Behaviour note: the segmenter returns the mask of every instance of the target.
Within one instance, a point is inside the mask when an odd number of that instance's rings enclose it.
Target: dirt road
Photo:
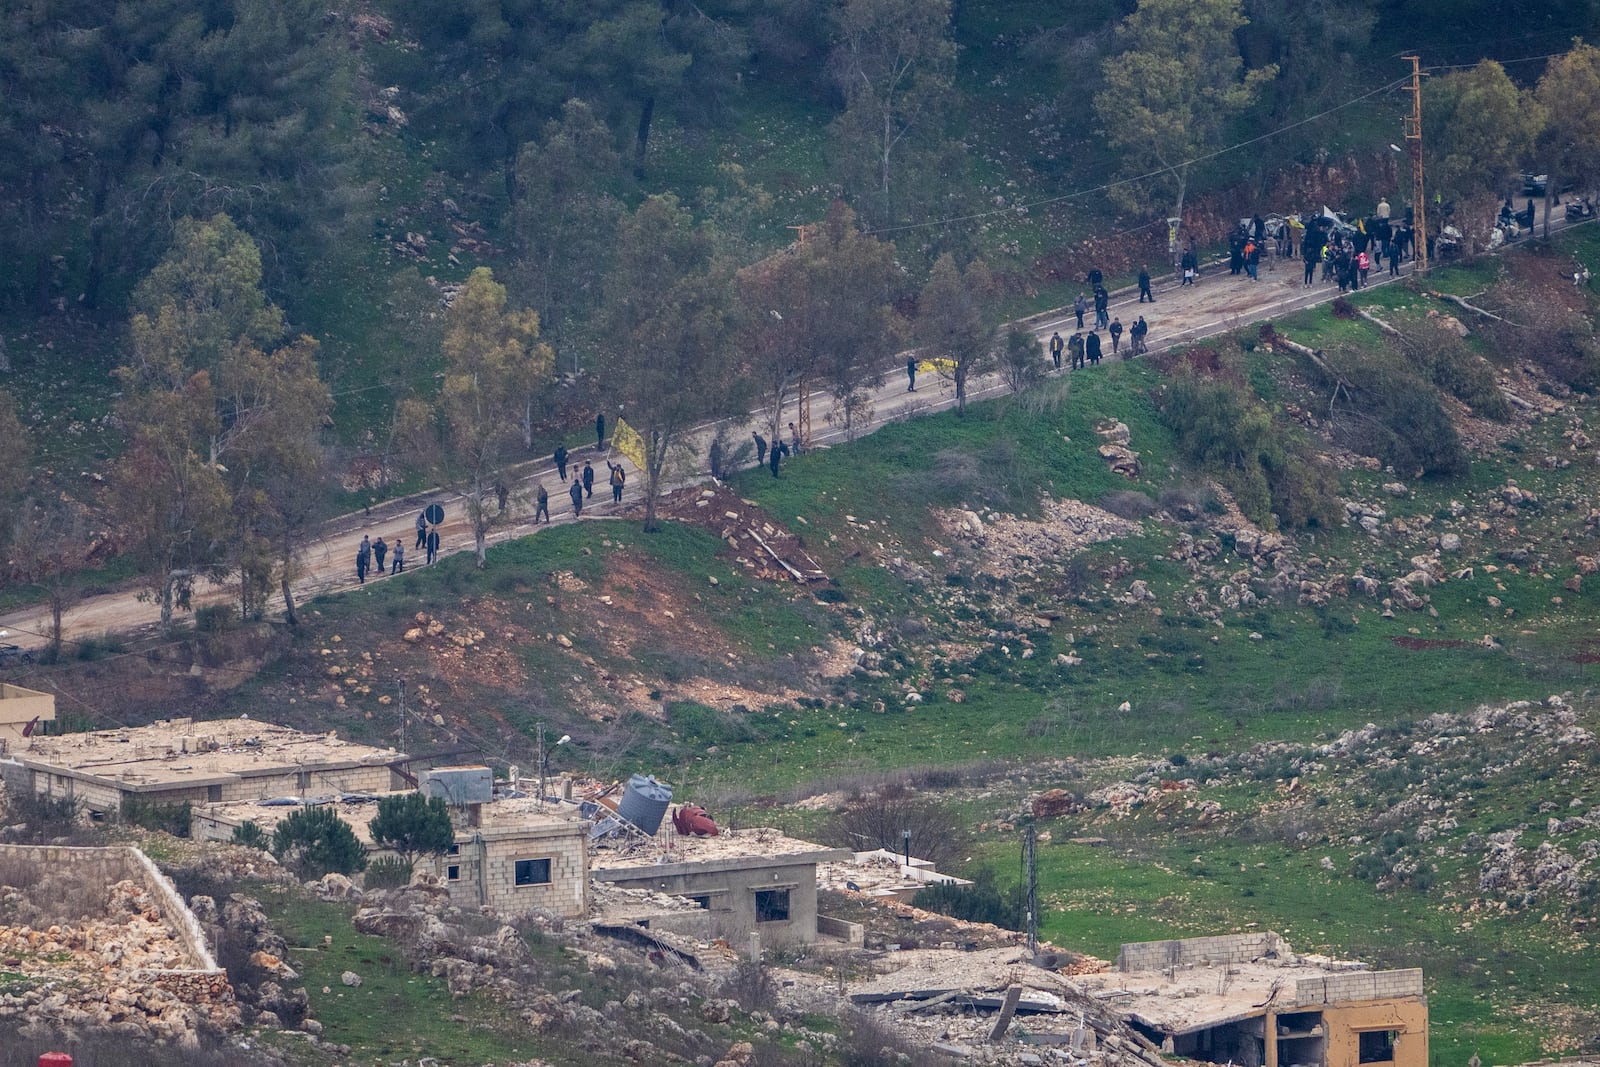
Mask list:
[[[1302,269],[1298,260],[1264,260],[1258,281],[1229,274],[1225,265],[1211,265],[1193,287],[1178,287],[1173,278],[1157,278],[1154,304],[1140,305],[1132,288],[1113,295],[1110,311],[1128,327],[1142,312],[1150,326],[1148,341],[1151,352],[1186,343],[1334,299],[1339,291],[1332,282],[1301,288]],[[441,490],[391,501],[328,521],[300,555],[300,578],[293,584],[297,600],[357,586],[354,555],[361,536],[401,538],[406,546],[408,571],[422,565],[423,553],[414,549],[416,515],[430,502],[445,507],[446,521],[440,528],[442,556],[473,550],[473,539],[460,495]],[[158,605],[131,588],[87,599],[74,606],[65,617],[65,637],[75,639],[105,634],[152,632],[158,625]],[[920,375],[916,393],[906,392],[904,375],[893,373],[873,398],[871,423],[856,422],[858,436],[900,419],[943,410],[954,405],[952,386],[933,375]],[[550,510],[557,525],[575,521],[565,487],[548,461],[534,461],[517,469],[516,486],[530,493],[534,482],[542,480],[550,493]],[[30,649],[44,646],[49,613],[40,605],[0,616],[0,631],[10,631],[2,640]],[[617,512],[604,479],[606,468],[593,450],[585,447],[571,454],[578,470],[588,458],[598,471],[595,495],[586,501],[582,521],[607,517]],[[844,429],[834,421],[831,397],[812,394],[813,445],[843,442]],[[1069,337],[1076,322],[1069,310],[1029,317],[1023,324],[1044,342],[1055,329]],[[491,544],[533,533],[531,505],[489,534]],[[195,606],[228,601],[238,594],[235,586],[227,582],[196,589]],[[969,400],[983,399],[1006,391],[998,374],[975,379],[969,386]],[[644,476],[630,465],[623,508],[637,502]],[[695,455],[704,457],[716,425],[707,425],[696,434]],[[1374,271],[1371,285],[1389,284],[1388,274]],[[1565,217],[1558,217],[1551,230],[1566,228]],[[1105,340],[1105,357],[1111,360],[1109,339]],[[786,411],[779,423],[786,425],[792,415]]]

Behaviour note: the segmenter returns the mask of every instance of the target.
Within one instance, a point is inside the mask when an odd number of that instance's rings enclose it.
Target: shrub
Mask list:
[[[1112,514],[1130,521],[1139,521],[1153,514],[1157,507],[1156,503],[1143,493],[1133,490],[1118,490],[1107,494],[1101,501],[1100,506]]]
[[[227,632],[235,621],[235,608],[230,603],[203,606],[194,611],[194,625],[197,632],[215,635]]]
[[[1377,457],[1405,477],[1464,474],[1468,467],[1467,456],[1452,421],[1442,408],[1437,390],[1427,381],[1393,364],[1389,352],[1343,349],[1324,352],[1325,361],[1335,369],[1345,387],[1339,390],[1334,425],[1336,441],[1352,450]],[[1324,387],[1334,390],[1334,380],[1324,377]]]
[[[913,856],[932,861],[936,867],[945,866],[959,858],[964,837],[963,827],[952,810],[937,801],[887,789],[874,796],[861,798],[831,818],[823,827],[822,836],[828,843],[857,850],[882,848],[898,854],[904,850],[904,833],[911,833],[910,849]]]
[[[255,821],[245,821],[234,828],[231,839],[234,844],[266,851],[271,851],[271,838]]]
[[[919,890],[913,899],[913,906],[964,921],[988,923],[1012,930],[1021,930],[1025,919],[1021,887],[1012,887],[1002,890],[995,884],[993,873],[984,868],[969,886],[947,883],[931,885]]]
[[[1429,379],[1435,386],[1465,403],[1481,416],[1503,422],[1512,416],[1510,405],[1498,384],[1492,367],[1458,335],[1440,327],[1423,328],[1411,336],[1408,354],[1420,373]]]
[[[771,1010],[777,1005],[777,984],[767,966],[763,962],[746,960],[737,965],[727,979],[722,990],[724,995],[736,1001],[744,1011]]]
[[[367,850],[356,837],[352,828],[327,807],[301,807],[277,825],[274,836],[273,854],[301,879],[313,879],[329,873],[352,874],[367,867]]]
[[[1007,334],[1000,362],[1001,374],[1011,393],[1019,397],[1029,392],[1046,377],[1045,364],[1039,343],[1031,332],[1013,328]]]
[[[1203,373],[1189,364],[1181,364],[1157,397],[1159,412],[1192,462],[1216,473],[1234,495],[1241,511],[1258,523],[1267,524],[1274,513],[1283,527],[1328,525],[1340,515],[1336,478],[1313,453],[1304,436],[1279,425],[1246,383],[1223,367],[1215,374]]]
[[[410,883],[415,865],[399,857],[384,856],[371,861],[368,865],[364,877],[364,887],[370,889],[391,889],[403,887]]]
[[[192,817],[192,805],[186,801],[179,803],[161,803],[150,801],[136,795],[128,794],[123,797],[120,807],[120,816],[123,822],[141,827],[147,830],[166,832],[185,839],[190,836]]]

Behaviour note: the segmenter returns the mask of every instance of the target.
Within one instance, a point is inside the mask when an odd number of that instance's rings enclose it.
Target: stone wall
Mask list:
[[[25,864],[58,874],[66,869],[77,883],[109,888],[121,882],[133,882],[153,901],[157,917],[145,911],[143,921],[159,920],[161,928],[183,951],[183,967],[136,967],[118,972],[114,966],[83,975],[80,997],[87,997],[86,1006],[93,1009],[130,1004],[138,998],[136,986],[154,987],[169,995],[194,1015],[165,1013],[156,1026],[181,1026],[181,1019],[197,1017],[221,1029],[238,1025],[239,1015],[227,974],[217,963],[199,922],[173,885],[140,850],[129,847],[102,848],[0,844],[0,861]],[[115,924],[119,917],[107,914],[103,920]]]
[[[759,932],[764,947],[815,942],[818,930],[816,864],[764,860],[752,857],[744,865],[725,869],[696,870],[696,864],[668,864],[663,867],[611,868],[596,875],[619,886],[645,889],[687,897],[708,897],[713,930],[734,945],[744,945],[749,931]],[[789,919],[782,921],[756,921],[756,892],[762,890],[787,890],[789,894]]]
[[[1125,972],[1156,971],[1174,967],[1182,968],[1209,965],[1229,965],[1245,963],[1273,953],[1286,957],[1291,950],[1276,932],[1265,932],[1122,944],[1117,963],[1118,969]]]
[[[171,881],[163,875],[142,851],[129,847],[82,847],[0,844],[0,858],[55,869],[69,867],[81,874],[82,880],[107,886],[123,880],[138,882],[158,903],[165,923],[175,939],[183,945],[197,972],[216,972],[220,970],[198,921],[184,902]]]

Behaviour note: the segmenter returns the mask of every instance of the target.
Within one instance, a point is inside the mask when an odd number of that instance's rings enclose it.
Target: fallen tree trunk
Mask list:
[[[1455,305],[1461,308],[1492,320],[1521,328],[1527,328],[1520,324],[1477,306],[1460,297],[1436,291],[1429,291],[1428,295],[1441,300]]]

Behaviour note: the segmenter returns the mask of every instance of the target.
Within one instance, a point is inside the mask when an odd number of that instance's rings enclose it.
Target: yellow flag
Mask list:
[[[639,433],[619,417],[616,421],[612,437],[612,447],[634,463],[642,471],[646,466],[646,455],[645,442]]]

